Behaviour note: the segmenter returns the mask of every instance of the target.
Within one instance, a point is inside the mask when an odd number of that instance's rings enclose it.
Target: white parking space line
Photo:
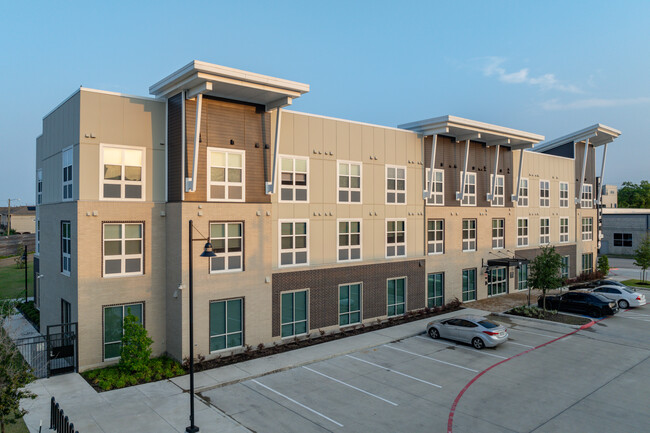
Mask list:
[[[445,345],[467,350],[477,354],[494,357],[502,359],[506,359],[506,357],[485,352],[476,350],[469,347],[465,347],[452,342],[435,340],[430,338],[417,335],[416,337],[428,341],[432,343],[444,344]]]
[[[390,404],[394,406],[398,406],[398,404],[386,399],[354,386],[337,379],[329,376],[317,371],[303,365],[303,368],[331,380],[356,390],[370,396]]]
[[[340,427],[344,427],[342,424],[328,417],[317,411],[306,406],[287,396],[261,383],[254,379],[251,380],[251,381],[276,394],[307,410],[335,424]]]
[[[637,320],[641,321],[650,322],[650,317],[642,317],[626,315],[621,315],[617,317],[619,317],[627,319]]]
[[[394,370],[359,358],[349,355],[345,355],[345,356],[356,360],[391,372],[411,379],[416,381],[430,385],[438,388],[442,388],[442,386],[429,382],[423,380]]]
[[[519,332],[531,334],[553,339],[557,337],[555,336],[551,336],[544,334],[528,331],[523,330],[516,328],[509,328],[510,331],[514,331]]]
[[[435,358],[419,354],[402,349],[388,345],[383,346],[394,350],[403,352],[412,355],[431,360],[440,363],[458,368],[466,370],[473,372],[478,373],[478,370],[476,370],[455,364],[437,359]]]
[[[507,343],[516,345],[528,348],[534,348],[535,346],[528,345],[514,342],[510,340],[507,340]]]

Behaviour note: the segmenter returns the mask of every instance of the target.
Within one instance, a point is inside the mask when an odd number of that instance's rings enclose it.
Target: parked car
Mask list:
[[[570,286],[568,290],[589,289],[607,285],[608,286],[612,285],[622,287],[628,287],[623,284],[617,281],[609,279],[601,279],[599,280],[595,280],[581,283],[577,283]]]
[[[574,291],[562,294],[546,296],[546,307],[555,310],[583,314],[587,314],[593,317],[600,317],[604,315],[611,315],[616,314],[619,310],[617,303],[597,293],[591,293],[583,291]],[[540,295],[538,299],[538,307],[543,308],[543,299]]]
[[[443,320],[430,322],[427,325],[427,333],[432,339],[445,338],[471,344],[475,349],[482,349],[485,347],[494,347],[506,341],[508,338],[507,330],[504,326],[494,323],[481,316],[474,316],[466,315]]]
[[[597,287],[591,290],[592,293],[598,293],[607,298],[616,301],[620,309],[626,309],[631,306],[636,307],[642,306],[646,304],[646,300],[645,295],[637,292],[625,286],[622,287],[611,285]]]

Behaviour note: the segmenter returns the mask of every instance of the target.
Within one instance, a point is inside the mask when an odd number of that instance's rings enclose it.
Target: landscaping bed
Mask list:
[[[34,326],[37,331],[39,331],[40,325],[40,313],[38,309],[37,310],[34,304],[34,301],[30,301],[26,302],[23,302],[16,305],[16,309],[23,314],[24,317]]]
[[[150,359],[146,370],[141,373],[131,373],[125,372],[117,365],[91,370],[81,373],[81,375],[97,392],[107,391],[160,380],[167,379],[186,374],[185,369],[176,361],[170,358],[164,356]]]
[[[591,319],[563,314],[553,310],[544,311],[544,310],[534,306],[529,307],[527,306],[519,306],[506,311],[506,314],[523,317],[532,318],[573,325],[583,325],[591,322]]]
[[[627,280],[621,281],[621,283],[631,287],[645,288],[650,289],[650,281],[644,281],[636,279],[631,279]]]

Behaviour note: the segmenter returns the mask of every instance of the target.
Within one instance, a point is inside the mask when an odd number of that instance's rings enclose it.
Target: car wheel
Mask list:
[[[440,338],[440,336],[439,332],[436,328],[432,327],[428,330],[428,334],[432,339],[436,339]]]
[[[602,315],[600,310],[596,308],[591,308],[593,309],[590,309],[588,314],[592,317],[597,318],[601,317]]]
[[[625,300],[619,300],[619,305],[620,309],[628,309],[629,307],[629,302]]]
[[[473,347],[479,350],[484,348],[485,346],[485,344],[481,338],[477,337],[476,337],[472,339],[472,343]]]

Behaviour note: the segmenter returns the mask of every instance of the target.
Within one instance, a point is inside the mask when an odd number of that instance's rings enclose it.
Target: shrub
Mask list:
[[[598,258],[597,267],[597,271],[605,276],[609,274],[610,267],[609,264],[608,257],[605,255],[603,255]]]
[[[103,368],[88,371],[81,373],[83,377],[92,384],[104,391],[122,388],[133,385],[170,378],[185,374],[185,371],[179,363],[170,358],[162,356],[158,358],[148,359],[144,370],[140,372],[132,372],[124,371],[120,365],[115,365]]]
[[[546,317],[544,310],[539,308],[536,306],[527,306],[523,306],[515,307],[508,311],[509,314],[517,315],[519,316],[543,319]],[[547,310],[548,315],[553,315],[557,314],[557,311],[553,310]]]
[[[142,373],[149,367],[149,361],[152,352],[151,347],[153,340],[149,338],[146,330],[140,323],[139,319],[135,315],[128,314],[124,319],[121,355],[119,366],[124,372],[135,373]]]

